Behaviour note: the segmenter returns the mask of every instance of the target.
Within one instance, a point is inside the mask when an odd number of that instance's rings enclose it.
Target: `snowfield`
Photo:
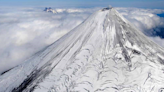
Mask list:
[[[137,29],[128,21],[113,8],[105,8],[94,13],[86,20],[81,24],[71,31],[49,46],[34,55],[24,63],[16,67],[0,76],[0,92],[40,92],[105,92],[160,92],[164,91],[164,49],[159,46],[150,40],[142,33]]]

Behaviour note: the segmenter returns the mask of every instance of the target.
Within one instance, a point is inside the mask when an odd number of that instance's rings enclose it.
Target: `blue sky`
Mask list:
[[[132,7],[149,8],[164,8],[164,0],[0,0],[0,6],[43,6],[60,7],[65,7],[63,6],[68,7],[100,7],[104,6],[111,5],[115,7]]]

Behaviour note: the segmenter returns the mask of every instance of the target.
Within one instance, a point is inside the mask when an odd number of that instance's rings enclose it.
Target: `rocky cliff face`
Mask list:
[[[15,92],[19,91],[28,92],[32,91],[37,92],[47,92],[45,91],[54,92],[162,92],[164,89],[164,50],[153,42],[147,38],[130,23],[124,18],[113,8],[104,8],[90,16],[87,20],[70,32],[51,45],[39,52],[28,60],[23,64],[19,66],[0,76],[0,84],[5,86],[0,86],[1,92],[8,92],[12,91]]]

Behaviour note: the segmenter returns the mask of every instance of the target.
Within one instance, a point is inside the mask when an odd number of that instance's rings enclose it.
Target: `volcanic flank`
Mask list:
[[[113,8],[109,7],[98,11],[90,16],[87,20],[54,43],[43,50],[39,52],[24,63],[15,68],[0,76],[0,92],[21,92],[19,91],[28,92],[68,92],[163,92],[164,88],[164,50],[159,46],[150,40],[139,31],[129,22],[124,18]]]

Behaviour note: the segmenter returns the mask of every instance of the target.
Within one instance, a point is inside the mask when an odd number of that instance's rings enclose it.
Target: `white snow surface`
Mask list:
[[[0,76],[0,92],[21,92],[19,91],[26,92],[66,92],[160,92],[164,91],[164,50],[159,46],[150,40],[137,29],[117,12],[114,8],[106,9],[100,10],[93,14],[85,21],[80,25],[68,33],[51,45],[36,54],[24,63],[16,67]]]

